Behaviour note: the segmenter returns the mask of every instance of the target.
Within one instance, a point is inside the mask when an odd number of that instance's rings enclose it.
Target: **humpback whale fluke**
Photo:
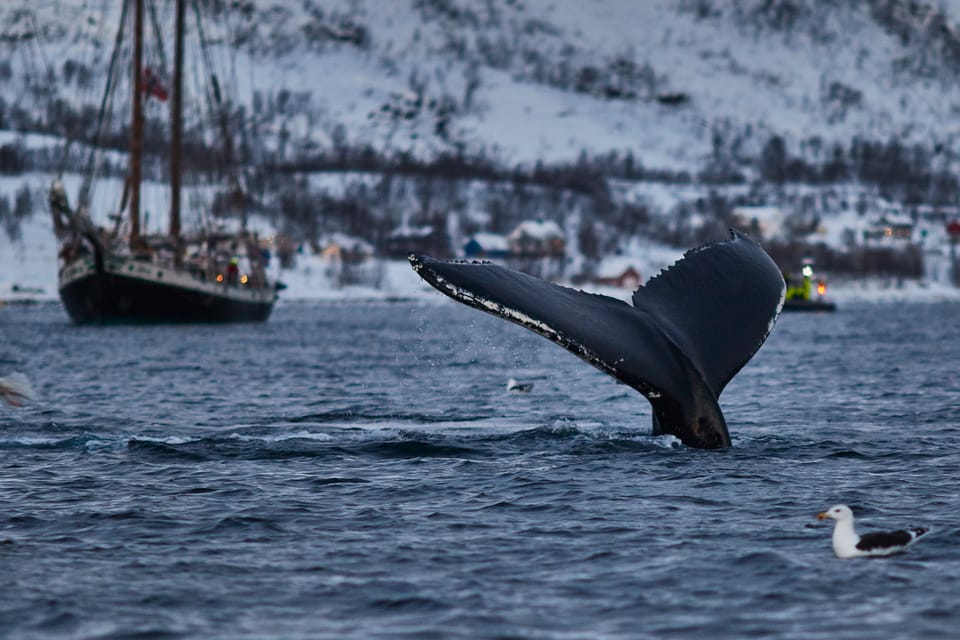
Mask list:
[[[595,367],[636,389],[652,403],[654,434],[672,434],[692,448],[718,448],[730,446],[729,433],[717,400],[724,387],[764,343],[778,316],[784,300],[785,284],[780,269],[750,237],[732,230],[730,238],[687,251],[683,258],[633,293],[633,306],[609,296],[592,294],[549,283],[529,275],[486,262],[439,261],[427,256],[411,254],[408,258],[414,270],[431,285],[456,300],[528,328],[559,344]]]

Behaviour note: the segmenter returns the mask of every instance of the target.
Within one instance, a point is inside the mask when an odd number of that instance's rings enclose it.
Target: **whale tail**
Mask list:
[[[31,384],[27,377],[20,373],[13,373],[5,377],[0,377],[0,396],[7,404],[17,407],[21,407],[32,398],[33,392]]]
[[[487,262],[439,261],[426,256],[410,254],[411,267],[426,281],[453,299],[528,328],[567,349],[595,367],[636,389],[652,403],[654,432],[673,434],[690,447],[715,448],[730,446],[730,436],[717,400],[724,387],[764,343],[782,307],[786,287],[780,271],[770,257],[748,236],[732,230],[730,239],[689,250],[682,259],[633,293],[633,306],[611,297],[574,290]]]

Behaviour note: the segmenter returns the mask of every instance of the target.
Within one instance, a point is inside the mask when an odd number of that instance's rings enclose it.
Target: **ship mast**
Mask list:
[[[174,65],[173,96],[171,107],[171,140],[170,173],[171,203],[169,232],[175,246],[175,258],[178,262],[180,258],[180,234],[181,172],[182,120],[182,90],[185,8],[185,0],[177,0],[176,7],[175,55]]]
[[[130,217],[130,231],[129,242],[131,250],[135,252],[140,249],[140,197],[142,140],[143,132],[143,98],[142,73],[143,41],[143,24],[144,12],[143,0],[136,0],[134,25],[133,83],[131,137],[130,144],[130,169],[129,182],[131,193],[129,217]]]

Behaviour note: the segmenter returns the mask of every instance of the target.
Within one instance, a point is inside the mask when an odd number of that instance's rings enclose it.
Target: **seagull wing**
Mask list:
[[[858,550],[866,552],[900,548],[907,546],[912,543],[918,538],[927,532],[925,528],[912,528],[910,529],[893,531],[889,532],[879,532],[869,533],[862,536],[856,546]]]

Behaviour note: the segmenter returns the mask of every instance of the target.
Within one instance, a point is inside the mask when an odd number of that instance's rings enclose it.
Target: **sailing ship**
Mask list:
[[[170,216],[168,233],[143,234],[140,221],[142,161],[145,93],[157,90],[155,77],[143,65],[144,0],[134,0],[133,33],[131,119],[129,166],[118,215],[111,216],[113,227],[96,226],[88,212],[94,163],[92,154],[76,208],[71,208],[62,181],[56,180],[50,188],[49,200],[55,231],[60,242],[58,282],[60,297],[70,319],[76,323],[183,322],[254,322],[267,320],[282,284],[270,282],[266,272],[267,256],[256,235],[247,231],[245,220],[239,232],[208,228],[189,233],[181,230],[181,152],[183,132],[183,71],[185,0],[176,0],[175,52],[170,114]],[[126,28],[128,3],[124,0],[115,52]],[[231,179],[232,194],[237,195],[238,181]],[[106,91],[110,91],[112,67],[108,75]],[[101,123],[107,99],[101,103]]]

